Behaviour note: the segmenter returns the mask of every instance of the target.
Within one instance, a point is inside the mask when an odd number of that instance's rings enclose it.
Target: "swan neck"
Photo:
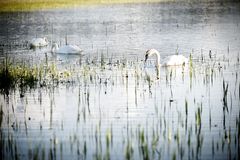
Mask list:
[[[160,79],[160,65],[159,63],[156,67],[157,75],[157,79]]]
[[[155,65],[159,66],[160,64],[160,53],[159,52],[155,52],[156,58],[157,58],[156,61],[157,64]]]
[[[160,53],[159,52],[155,52],[156,58],[156,67],[157,75],[157,79],[160,79]]]
[[[52,52],[56,52],[59,48],[57,44],[53,46],[51,50]]]

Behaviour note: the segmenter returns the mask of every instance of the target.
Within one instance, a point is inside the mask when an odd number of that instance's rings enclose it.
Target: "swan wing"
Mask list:
[[[178,65],[182,65],[188,63],[188,59],[182,55],[174,55],[166,57],[163,61],[163,66],[169,66]]]
[[[30,44],[31,45],[35,47],[39,47],[48,45],[48,42],[43,38],[36,38],[32,39],[32,40]]]
[[[57,53],[62,54],[80,54],[82,51],[78,46],[74,45],[67,45],[60,47],[57,51]]]

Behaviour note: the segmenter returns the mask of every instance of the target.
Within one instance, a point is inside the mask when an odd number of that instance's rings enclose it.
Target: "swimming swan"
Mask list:
[[[187,58],[182,55],[174,55],[166,57],[163,61],[162,65],[160,63],[160,53],[155,49],[149,49],[151,50],[147,50],[145,56],[145,63],[149,57],[153,55],[156,55],[156,66],[157,68],[161,66],[172,66],[184,65],[188,63],[188,58]]]
[[[69,54],[75,55],[82,54],[83,50],[78,47],[79,46],[73,45],[66,45],[59,47],[57,43],[54,43],[52,47],[52,53],[62,54],[66,54],[71,55]]]
[[[48,45],[48,41],[47,38],[43,37],[44,38],[35,38],[31,40],[30,45],[31,48],[37,47],[41,47],[46,46]]]

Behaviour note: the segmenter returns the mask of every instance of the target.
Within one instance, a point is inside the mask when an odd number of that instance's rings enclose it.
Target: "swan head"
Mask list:
[[[145,56],[145,63],[147,61],[149,57],[155,54],[159,57],[160,57],[160,56],[159,52],[155,49],[150,49],[146,51]]]
[[[44,41],[47,41],[47,38],[45,37],[43,37]]]
[[[45,37],[43,37],[43,40],[47,43],[48,43],[48,39]]]

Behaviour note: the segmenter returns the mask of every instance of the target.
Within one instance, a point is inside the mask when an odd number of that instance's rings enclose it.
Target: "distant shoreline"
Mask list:
[[[115,4],[137,3],[145,3],[164,2],[214,2],[219,2],[224,1],[228,2],[231,1],[240,2],[240,0],[228,0],[230,1],[224,0],[0,0],[0,12],[8,12],[27,11],[38,11],[51,9],[64,8],[76,7],[80,6],[95,5]]]
[[[177,1],[175,0],[10,0],[4,1],[6,0],[0,0],[0,12],[5,12],[24,11],[34,11],[50,9],[65,8],[75,7],[82,6],[95,5],[112,4],[131,3],[141,3],[156,2],[160,2]]]

